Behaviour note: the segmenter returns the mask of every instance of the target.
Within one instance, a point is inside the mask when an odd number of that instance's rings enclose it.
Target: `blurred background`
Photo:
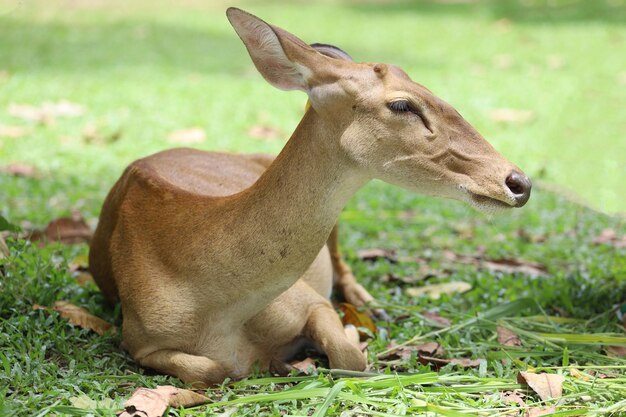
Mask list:
[[[11,219],[45,223],[52,212],[74,207],[95,217],[106,192],[127,164],[137,158],[168,147],[191,146],[203,149],[278,153],[303,114],[306,98],[303,93],[278,91],[265,82],[255,69],[224,13],[227,6],[236,5],[294,33],[307,42],[332,43],[346,50],[358,61],[394,63],[455,107],[500,151],[543,187],[564,193],[596,209],[609,213],[626,212],[626,2],[622,0],[528,0],[298,1],[132,0],[0,0],[0,171],[0,211]]]

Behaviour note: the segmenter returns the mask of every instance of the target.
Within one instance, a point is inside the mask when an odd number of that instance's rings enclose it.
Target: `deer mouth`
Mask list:
[[[487,196],[475,193],[471,191],[467,190],[469,197],[470,202],[473,206],[482,211],[486,211],[490,212],[507,210],[515,207],[513,204],[506,202]]]

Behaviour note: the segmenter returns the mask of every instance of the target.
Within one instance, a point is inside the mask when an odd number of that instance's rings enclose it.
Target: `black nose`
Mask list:
[[[528,201],[531,192],[532,184],[528,177],[523,174],[519,172],[514,170],[509,175],[506,179],[505,184],[513,194],[516,202],[516,207],[521,207]]]

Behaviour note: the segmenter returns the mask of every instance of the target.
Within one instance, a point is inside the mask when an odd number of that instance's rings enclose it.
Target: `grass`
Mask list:
[[[526,208],[491,219],[459,203],[416,196],[375,181],[357,194],[342,215],[342,244],[355,273],[392,317],[369,343],[368,352],[373,371],[381,376],[320,371],[318,375],[277,378],[259,374],[206,391],[214,403],[186,410],[172,410],[170,415],[376,415],[503,415],[518,408],[502,399],[501,392],[521,388],[515,379],[520,369],[563,374],[566,378],[558,415],[625,415],[626,359],[606,356],[606,343],[622,345],[625,335],[612,307],[624,301],[626,291],[626,249],[593,241],[605,228],[626,234],[625,218],[596,211],[539,186]],[[41,227],[54,218],[78,209],[94,225],[104,196],[125,165],[137,157],[171,146],[167,133],[182,128],[201,126],[208,135],[199,148],[257,152],[277,152],[283,140],[256,140],[246,133],[252,125],[270,126],[288,135],[303,112],[304,96],[273,90],[255,73],[247,55],[223,15],[224,4],[187,1],[177,8],[167,3],[82,2],[59,5],[30,1],[0,19],[0,70],[9,72],[0,78],[0,125],[19,125],[29,130],[24,138],[0,138],[0,165],[19,161],[37,166],[41,174],[34,179],[0,174],[0,214],[18,225]],[[572,189],[598,209],[623,211],[624,137],[621,57],[615,52],[626,39],[621,7],[571,1],[560,7],[528,7],[509,1],[446,6],[436,2],[327,2],[292,6],[259,1],[242,6],[310,41],[336,42],[358,59],[395,62],[461,111],[494,145],[532,176]],[[136,387],[182,383],[137,367],[121,349],[116,335],[101,336],[70,326],[56,315],[32,309],[33,304],[50,305],[59,298],[69,300],[112,322],[120,323],[120,311],[107,308],[95,286],[80,287],[67,266],[88,248],[52,244],[42,248],[24,241],[8,240],[12,255],[3,262],[4,276],[0,282],[0,415],[113,415]],[[413,356],[404,361],[381,357],[392,339],[398,343],[434,340],[442,344],[449,357],[480,359],[480,367],[467,369],[448,365],[436,371]],[[382,280],[386,273],[401,277],[423,277],[422,262],[425,258],[430,269],[448,274],[427,279],[427,283],[462,281],[472,284],[472,290],[462,295],[444,295],[438,300],[409,297],[404,290],[412,285]],[[10,116],[6,110],[12,103],[38,104],[65,99],[87,107],[84,116],[57,119],[53,124],[31,124]],[[490,271],[471,264],[448,263],[443,250],[497,259],[516,257],[546,265],[548,277]],[[492,108],[531,109],[536,117],[528,123],[504,124],[489,119]],[[361,262],[356,250],[371,247],[395,249],[401,262]],[[516,330],[523,342],[519,347],[503,348],[496,342],[496,324]],[[436,326],[422,314],[430,309],[453,321],[449,327]],[[543,404],[531,392],[527,404]],[[84,131],[97,131],[95,140]]]

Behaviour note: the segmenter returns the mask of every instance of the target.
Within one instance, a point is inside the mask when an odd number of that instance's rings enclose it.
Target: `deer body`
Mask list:
[[[184,149],[165,151],[132,163],[108,195],[91,247],[90,264],[95,280],[109,300],[122,302],[124,344],[134,358],[143,365],[204,385],[247,374],[254,362],[266,369],[273,360],[281,360],[303,339],[314,342],[328,355],[331,367],[362,370],[366,364],[353,329],[344,329],[328,300],[334,272],[347,299],[358,305],[371,300],[339,257],[333,227],[347,200],[370,179],[379,178],[415,191],[465,200],[483,209],[523,206],[530,192],[530,181],[513,165],[500,156],[457,112],[395,67],[382,64],[357,64],[326,50],[323,55],[294,36],[240,10],[230,8],[228,16],[262,75],[278,88],[306,90],[312,105],[278,158],[211,153]]]

